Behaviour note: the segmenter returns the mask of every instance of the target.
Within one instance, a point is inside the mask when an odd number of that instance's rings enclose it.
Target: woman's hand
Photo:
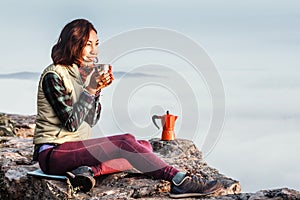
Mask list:
[[[110,85],[114,79],[114,77],[112,71],[112,66],[109,66],[109,69],[107,73],[100,74],[98,73],[96,74],[99,74],[98,78],[99,79],[96,78],[98,82],[98,86],[97,90],[103,89],[104,88]]]
[[[112,66],[109,66],[109,69],[107,73],[101,74],[96,69],[93,73],[91,77],[90,82],[86,89],[87,89],[90,94],[95,94],[97,91],[102,89],[110,85],[114,79],[114,77],[112,71]]]

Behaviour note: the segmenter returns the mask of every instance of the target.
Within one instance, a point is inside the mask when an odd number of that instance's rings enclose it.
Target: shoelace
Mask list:
[[[191,175],[193,176],[189,176],[191,177],[191,181],[194,182],[199,183],[203,185],[205,185],[206,181],[203,179],[194,175]]]
[[[191,177],[191,181],[197,183],[201,183],[199,184],[205,185],[207,182],[207,180],[203,178],[197,177],[199,176],[194,175],[189,172],[187,172],[186,175],[187,176]]]

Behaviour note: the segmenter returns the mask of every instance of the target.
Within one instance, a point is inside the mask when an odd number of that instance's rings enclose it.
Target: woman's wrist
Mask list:
[[[97,91],[98,90],[90,87],[86,87],[85,90],[91,95],[95,95]]]

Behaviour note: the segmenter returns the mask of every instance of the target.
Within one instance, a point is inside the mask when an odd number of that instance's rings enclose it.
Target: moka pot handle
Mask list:
[[[161,128],[157,125],[156,120],[157,119],[161,119],[161,116],[155,115],[152,116],[152,121],[157,128],[159,129]]]

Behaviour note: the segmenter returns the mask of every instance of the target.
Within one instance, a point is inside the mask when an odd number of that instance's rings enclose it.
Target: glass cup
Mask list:
[[[96,71],[102,75],[103,74],[108,73],[109,67],[111,65],[107,64],[98,64],[96,62],[94,67]]]

